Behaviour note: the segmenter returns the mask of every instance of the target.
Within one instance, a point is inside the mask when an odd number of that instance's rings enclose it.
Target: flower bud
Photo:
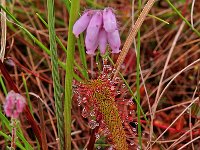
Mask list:
[[[5,113],[8,117],[18,118],[19,114],[22,112],[24,107],[26,103],[25,98],[19,94],[14,92],[15,91],[10,91],[6,97],[6,101],[4,105],[4,109]]]
[[[83,32],[87,27],[91,19],[94,12],[93,10],[88,10],[90,11],[85,12],[76,22],[73,27],[73,31],[74,35],[78,38],[79,34]]]
[[[113,31],[117,30],[117,23],[115,15],[112,10],[111,8],[105,8],[103,11],[103,22],[104,26],[103,26],[106,31],[109,32],[115,32]]]
[[[112,50],[112,53],[119,53],[120,52],[119,47],[120,49],[121,42],[119,32],[118,30],[113,31],[115,32],[111,32],[107,33],[108,41],[109,44]]]
[[[107,36],[106,32],[104,28],[102,28],[99,33],[99,47],[101,54],[105,54],[107,45]]]

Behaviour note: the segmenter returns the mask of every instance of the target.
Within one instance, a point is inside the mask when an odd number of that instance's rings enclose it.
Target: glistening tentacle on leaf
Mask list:
[[[115,94],[113,90],[113,88],[108,79],[101,77],[95,80],[90,80],[81,85],[80,89],[84,90],[80,93],[84,93],[83,98],[83,99],[87,99],[88,103],[92,104],[94,108],[86,108],[89,109],[94,109],[95,113],[96,120],[97,122],[95,126],[94,121],[92,121],[94,128],[99,125],[99,126],[103,126],[101,124],[103,121],[105,125],[108,130],[112,140],[112,143],[117,150],[124,150],[128,149],[125,132],[122,125],[122,121],[119,114],[119,111],[115,103]]]

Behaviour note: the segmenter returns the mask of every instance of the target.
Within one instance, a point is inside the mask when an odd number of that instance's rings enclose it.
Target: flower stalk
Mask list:
[[[80,5],[80,0],[73,0],[71,3],[70,15],[69,24],[68,36],[67,51],[66,67],[65,82],[65,90],[64,109],[64,121],[65,145],[65,149],[70,150],[71,148],[71,107],[72,93],[72,89],[73,71],[74,61],[75,43],[75,37],[72,31],[73,26],[78,16],[79,9]]]

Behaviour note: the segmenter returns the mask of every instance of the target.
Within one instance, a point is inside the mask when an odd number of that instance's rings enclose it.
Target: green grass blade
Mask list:
[[[85,52],[82,51],[86,51],[84,49],[84,44],[83,40],[84,41],[83,37],[79,40],[78,41],[79,52],[80,54],[82,64],[83,62],[84,69],[83,69],[75,62],[76,65],[78,70],[79,70],[86,79],[88,78],[87,67],[85,55]],[[67,54],[67,50],[63,44],[62,43],[60,39],[56,36],[56,40],[61,47],[63,51]],[[37,13],[36,14],[46,27],[48,28],[48,25],[42,17]],[[76,75],[76,77],[74,76],[76,79],[77,77]]]
[[[68,0],[63,0],[64,3],[68,11],[69,12],[70,12],[71,6],[71,2]]]
[[[164,24],[168,24],[170,23],[156,16],[150,14],[146,15],[148,16],[155,19],[160,21],[161,22],[166,23]]]
[[[177,10],[177,8],[169,1],[171,0],[166,0],[167,2],[174,11],[180,16],[183,20],[191,29],[192,30],[200,37],[200,32],[197,32],[199,31],[194,28],[192,26],[187,19],[183,16],[179,10]]]
[[[66,149],[71,149],[71,109],[72,91],[73,70],[74,62],[75,43],[75,37],[72,32],[72,29],[75,22],[78,17],[78,15],[80,4],[80,0],[76,0],[71,2],[70,16],[69,21],[68,39],[67,48],[67,55],[66,66],[65,85],[65,92],[64,109],[64,113],[65,131],[65,139]]]
[[[33,115],[33,111],[31,102],[28,89],[25,77],[24,78],[24,74],[22,74],[22,78],[24,86],[26,92],[26,96],[28,101],[28,105],[30,109],[31,114]]]
[[[2,88],[5,95],[7,95],[7,90],[1,75],[0,76],[0,83]]]
[[[5,133],[1,131],[0,132],[0,136],[1,136],[10,141],[11,141],[11,136],[9,136]],[[21,145],[22,144],[17,141],[16,142],[16,146],[22,150],[26,150],[26,148],[25,148]],[[33,150],[33,149],[32,148],[32,150]]]
[[[0,112],[0,119],[3,124],[4,122],[4,124],[9,131],[11,132],[11,130],[12,130],[10,121]],[[26,145],[27,148],[28,146],[28,149],[33,150],[32,146],[29,144],[23,135],[24,134],[21,134],[18,130],[16,133],[18,138]]]
[[[56,110],[57,126],[58,130],[58,134],[60,146],[60,150],[64,150],[64,135],[63,128],[64,130],[64,125],[63,120],[64,122],[63,111],[63,107],[61,97],[60,79],[59,75],[58,64],[57,46],[56,43],[55,25],[54,5],[54,0],[49,0],[47,1],[48,15],[49,39],[50,43],[51,59],[52,68],[52,72],[54,91],[54,95]]]
[[[77,39],[79,52],[80,56],[80,59],[82,63],[83,67],[83,74],[86,79],[89,79],[88,72],[87,73],[87,68],[86,55],[85,57],[86,53],[85,55],[84,43],[84,39],[82,33],[80,36],[80,39]]]
[[[23,27],[22,23],[19,22],[9,11],[0,5],[0,8],[4,10],[9,17],[13,20],[15,24],[21,28],[29,37],[30,38],[35,42],[33,43],[35,43],[44,51],[49,55],[51,55],[51,53],[49,49],[43,44],[32,34],[24,27]],[[59,65],[63,68],[65,69],[65,64],[63,62],[59,61],[58,60]]]
[[[137,95],[136,93],[137,97],[137,119],[138,127],[137,125],[138,129],[138,137],[140,149],[142,149],[142,135],[140,118],[141,116],[140,100],[140,29],[138,30],[137,43],[137,57],[135,58],[137,58],[136,62],[137,60],[136,71],[136,89],[137,93],[136,91]],[[141,0],[139,0],[138,5],[138,9],[140,13],[141,11],[141,4],[142,4]]]
[[[61,47],[64,52],[67,53],[67,51],[65,47],[59,38],[56,36],[56,40]],[[36,13],[36,14],[38,17],[46,27],[47,28],[48,28],[48,24],[46,22],[41,16],[40,14]]]

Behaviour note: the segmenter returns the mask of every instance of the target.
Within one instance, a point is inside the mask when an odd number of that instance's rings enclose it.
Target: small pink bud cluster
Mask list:
[[[120,49],[121,42],[119,32],[117,28],[117,23],[115,15],[112,9],[110,8],[106,8],[103,10],[90,10],[84,13],[76,22],[73,27],[73,31],[74,35],[78,38],[79,34],[86,30],[85,45],[87,50],[86,53],[91,55],[95,55],[95,50],[97,49],[98,45],[101,53],[101,54],[105,54],[107,45],[108,42],[111,49],[112,49],[112,53],[118,53],[120,52],[119,47]]]
[[[18,93],[13,92],[15,91],[10,91],[6,97],[6,101],[4,105],[4,109],[5,113],[8,117],[18,118],[19,114],[23,111],[23,109],[26,104],[25,98]]]

